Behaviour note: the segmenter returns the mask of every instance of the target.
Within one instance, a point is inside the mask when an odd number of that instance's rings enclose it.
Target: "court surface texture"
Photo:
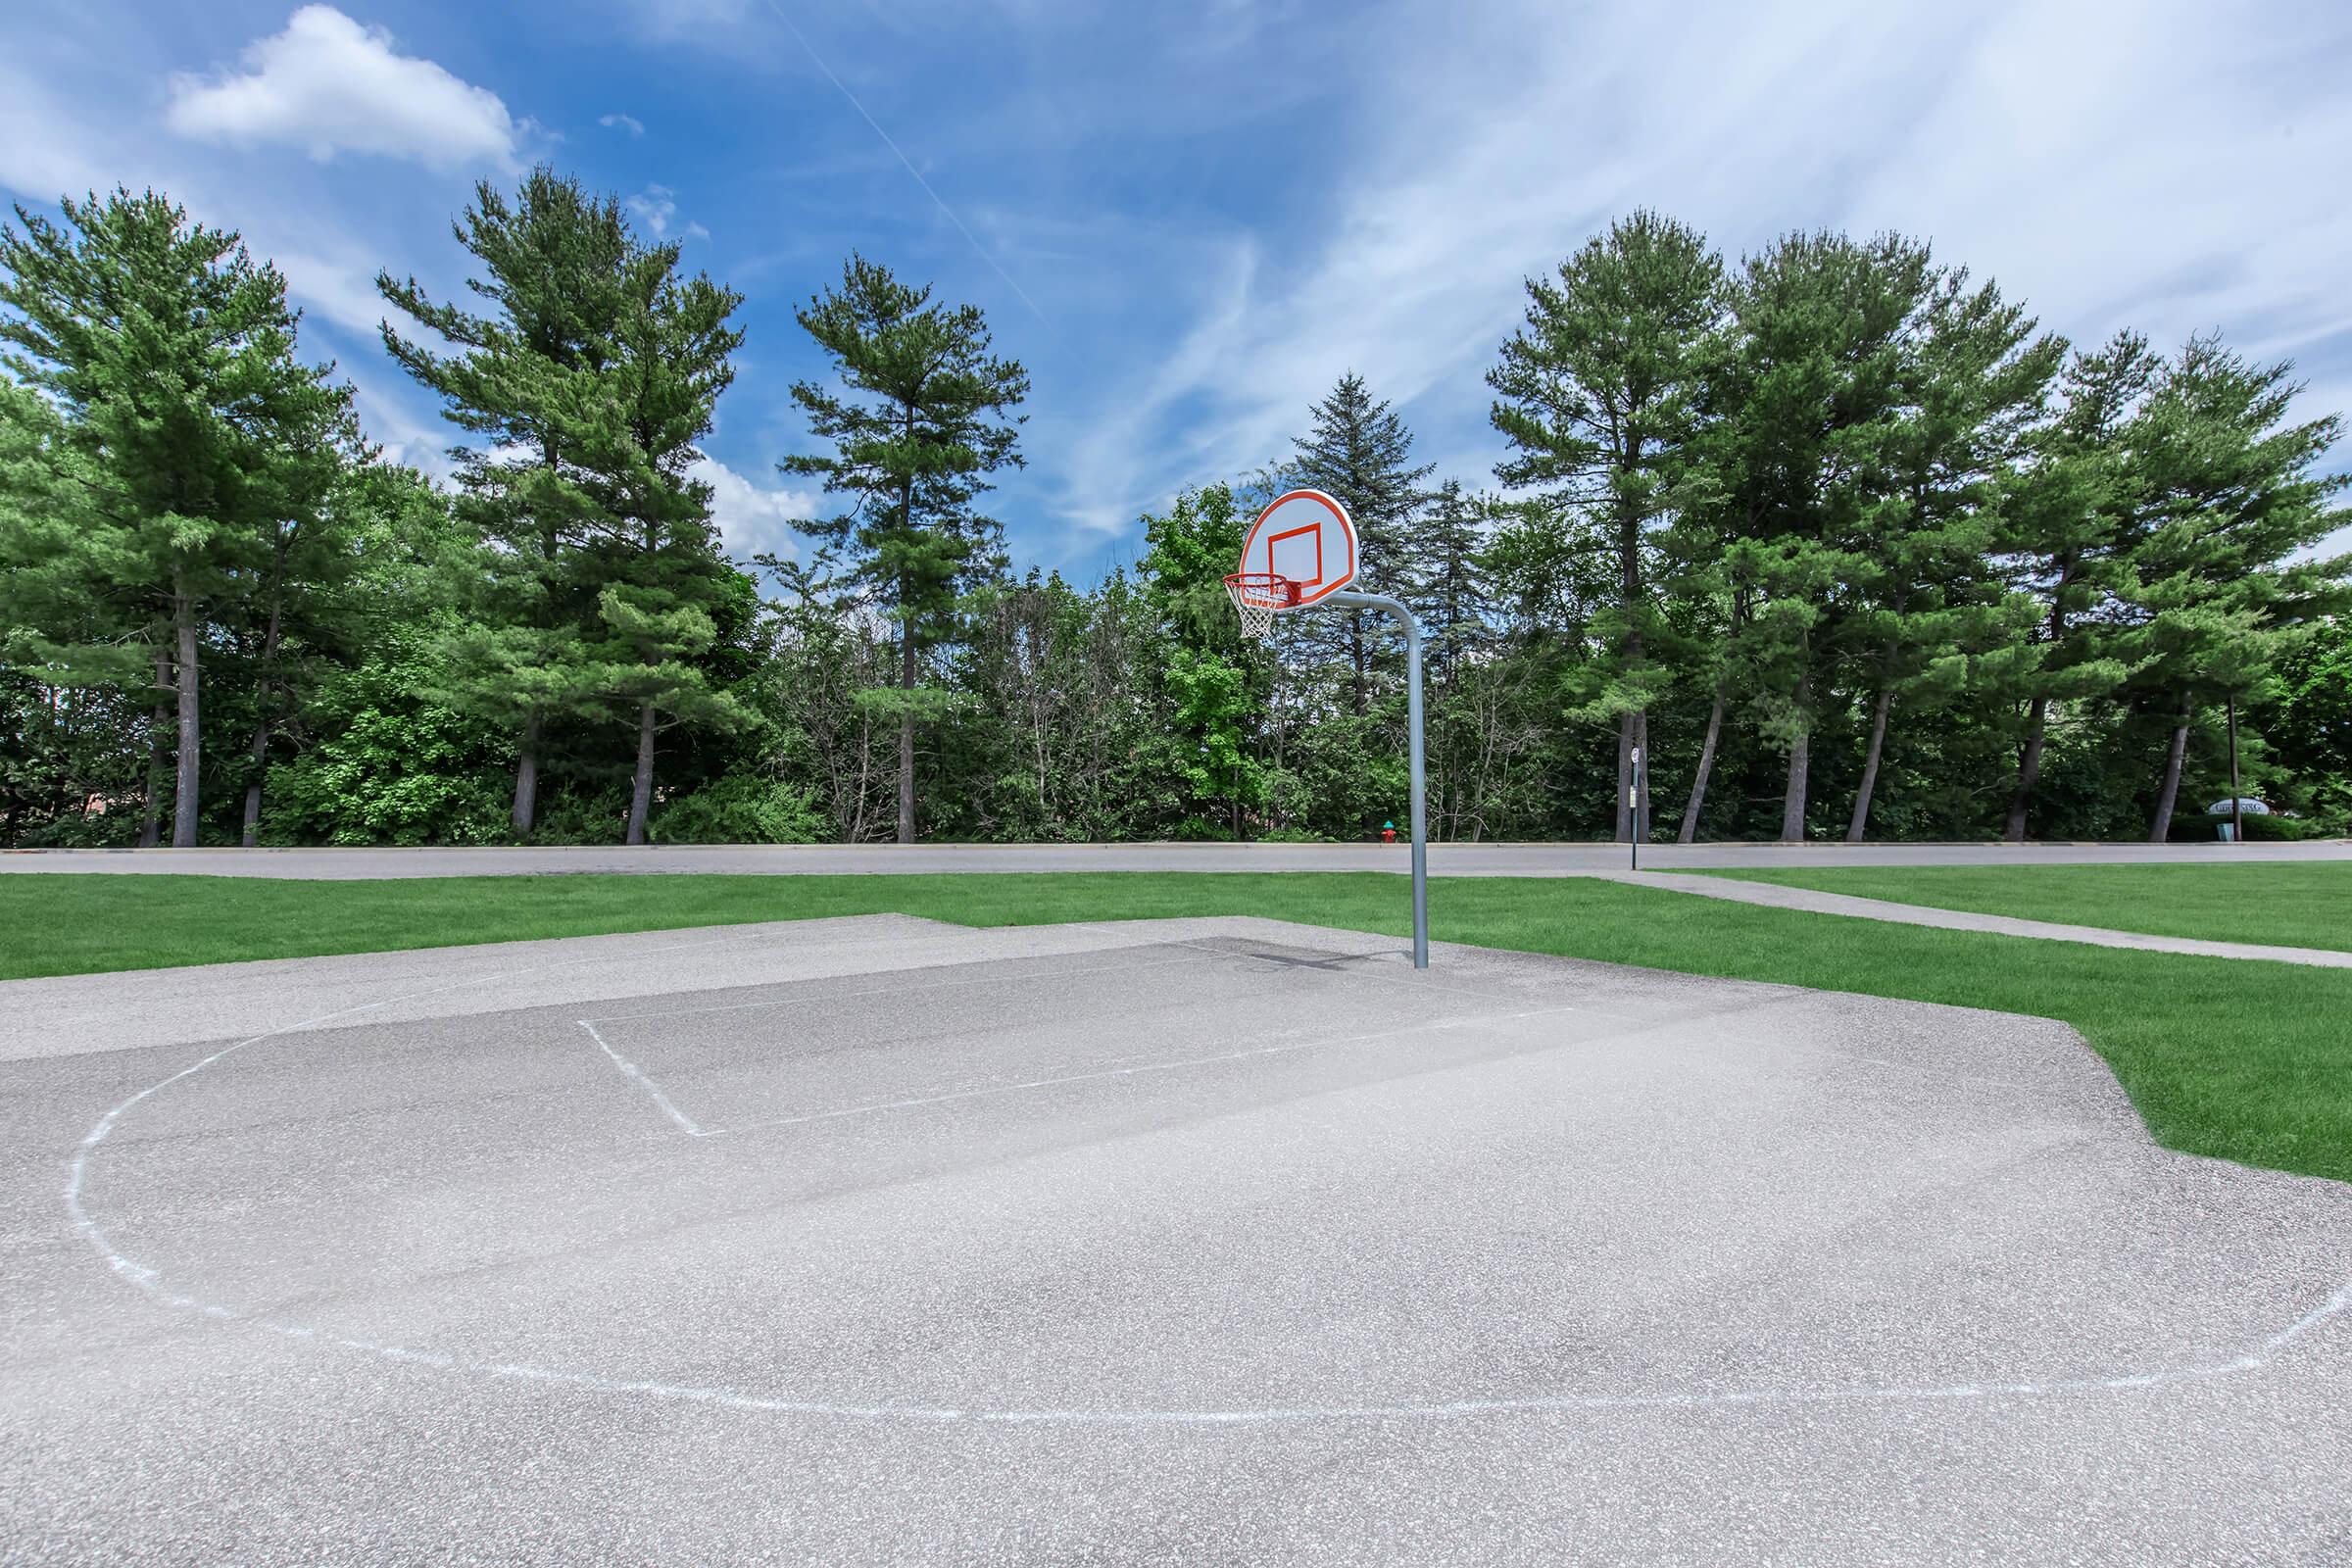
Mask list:
[[[980,930],[881,916],[18,982],[0,988],[0,1560],[46,1561],[2199,1563],[2352,1561],[2352,1188],[2159,1152],[2095,1055],[2059,1023],[1446,946],[1417,974],[1392,939],[1245,918]]]

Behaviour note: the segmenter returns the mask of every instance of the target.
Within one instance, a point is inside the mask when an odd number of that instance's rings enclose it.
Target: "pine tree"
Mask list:
[[[1989,283],[1972,290],[1964,268],[1936,274],[1909,342],[1897,398],[1903,405],[1884,449],[1890,505],[1874,509],[1856,544],[1851,604],[1840,632],[1871,708],[1864,761],[1846,838],[1859,843],[1865,834],[1893,709],[1898,702],[1938,701],[1957,694],[1974,675],[1995,679],[2018,631],[2004,588],[1988,566],[2000,485],[2021,461],[2066,349],[2061,339],[2034,335],[2035,321]]]
[[[455,449],[464,518],[482,543],[451,564],[469,601],[469,613],[442,647],[445,695],[460,707],[511,726],[517,739],[512,826],[522,834],[534,826],[545,731],[554,718],[596,711],[603,673],[584,650],[600,624],[598,593],[577,571],[600,514],[579,450],[596,438],[603,379],[626,301],[623,285],[633,248],[617,199],[590,197],[577,182],[542,167],[528,173],[513,203],[486,181],[452,229],[484,271],[466,286],[490,307],[483,315],[432,300],[417,282],[379,275],[376,286],[388,302],[460,351],[440,354],[383,324],[383,341],[396,362],[445,400],[444,416],[479,443]]]
[[[331,367],[307,367],[296,358],[297,314],[288,304],[282,275],[251,257],[233,232],[197,225],[163,195],[118,190],[106,199],[62,202],[63,224],[15,209],[22,228],[0,228],[0,341],[14,346],[4,362],[19,380],[51,398],[62,418],[53,451],[90,490],[79,528],[50,531],[32,549],[52,587],[77,581],[111,612],[44,648],[57,684],[137,686],[148,659],[177,704],[172,845],[196,844],[201,810],[203,669],[207,637],[248,601],[250,583],[268,576],[280,524],[314,515],[356,444],[348,387],[330,384]]]
[[[831,454],[788,457],[782,471],[823,476],[826,491],[856,498],[851,511],[802,527],[821,545],[823,569],[836,570],[893,622],[899,639],[899,678],[887,701],[899,734],[899,842],[915,841],[915,734],[919,722],[941,715],[943,693],[923,686],[925,652],[952,635],[957,595],[974,582],[1002,571],[1001,527],[973,511],[971,503],[990,488],[986,474],[1020,465],[1017,407],[1028,393],[1028,374],[1017,362],[990,355],[992,340],[980,309],[931,304],[931,290],[899,283],[887,269],[852,255],[839,284],[797,313],[798,319],[833,361],[842,391],[803,380],[792,388],[815,437],[833,444]]]
[[[1645,746],[1647,710],[1672,673],[1648,657],[1657,629],[1651,583],[1652,532],[1672,514],[1699,420],[1701,371],[1722,314],[1722,266],[1701,235],[1672,220],[1643,210],[1618,221],[1560,265],[1556,280],[1530,278],[1526,324],[1505,345],[1487,381],[1499,395],[1491,416],[1516,453],[1496,469],[1505,484],[1542,491],[1555,515],[1607,551],[1616,567],[1617,603],[1593,627],[1611,649],[1572,716],[1615,721],[1618,727],[1617,838],[1631,840],[1637,815],[1631,793],[1633,752]],[[1640,815],[1648,815],[1646,768]]]
[[[1722,421],[1710,438],[1709,505],[1721,509],[1725,571],[1743,607],[1736,656],[1754,680],[1753,705],[1766,732],[1788,752],[1780,837],[1791,843],[1804,838],[1812,739],[1834,671],[1829,665],[1847,597],[1839,591],[1863,571],[1862,546],[1892,514],[1889,450],[1899,418],[1904,366],[1931,271],[1927,249],[1893,234],[1863,243],[1832,233],[1792,234],[1746,264],[1734,298],[1740,338],[1709,390]]]
[[[1339,501],[1354,525],[1358,537],[1357,585],[1365,591],[1394,595],[1409,586],[1415,569],[1412,524],[1428,498],[1420,487],[1435,466],[1409,466],[1412,436],[1386,401],[1375,401],[1361,376],[1349,370],[1311,412],[1311,433],[1297,440],[1287,475]],[[1368,710],[1371,634],[1363,612],[1350,612],[1341,623],[1349,669],[1352,711],[1361,716]]]
[[[733,572],[719,556],[710,514],[712,488],[687,471],[702,456],[696,444],[711,427],[716,400],[733,379],[730,357],[744,336],[728,322],[743,297],[701,276],[677,277],[678,244],[668,243],[633,252],[625,264],[620,310],[600,370],[604,393],[571,431],[581,489],[592,503],[593,540],[585,566],[595,579],[602,634],[588,650],[599,694],[621,703],[638,733],[625,843],[643,845],[654,787],[657,736],[664,720],[736,723],[745,715],[693,661],[716,640],[716,613],[733,590]]]
[[[271,747],[325,670],[348,656],[357,635],[357,607],[348,591],[361,563],[355,543],[391,480],[373,464],[374,453],[361,446],[347,405],[319,410],[333,424],[306,434],[303,448],[330,461],[279,465],[279,493],[267,524],[267,555],[244,579],[239,633],[251,672],[252,729],[240,841],[245,848],[258,844]]]
[[[2188,736],[2202,705],[2256,695],[2300,629],[2341,599],[2344,560],[2296,559],[2348,520],[2328,503],[2352,477],[2315,471],[2342,434],[2335,416],[2288,423],[2296,394],[2289,364],[2259,366],[2227,349],[2216,336],[2198,336],[2164,369],[2144,411],[2135,454],[2142,513],[2125,590],[2139,625],[2137,682],[2174,720],[2149,839],[2165,843],[2178,797]]]
[[[1998,546],[2017,590],[2029,596],[2036,609],[2028,668],[2018,683],[2025,709],[2016,774],[2004,827],[2007,842],[2024,841],[2054,704],[2102,696],[2121,686],[2131,673],[2130,649],[2110,611],[2127,586],[2145,482],[2137,455],[2146,433],[2138,421],[2142,406],[2162,368],[2141,335],[2124,331],[2097,352],[2078,352],[2061,378],[2061,410],[2034,437],[2033,464],[2006,485]]]
[[[1489,609],[1480,557],[1486,545],[1486,509],[1478,498],[1465,495],[1458,480],[1448,478],[1434,494],[1412,532],[1413,576],[1401,592],[1423,628],[1433,676],[1441,689],[1452,682],[1466,655],[1481,640]]]

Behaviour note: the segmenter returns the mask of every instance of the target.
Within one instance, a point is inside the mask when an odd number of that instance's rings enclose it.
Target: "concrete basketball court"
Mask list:
[[[876,916],[1,985],[0,1560],[975,1562],[2339,1563],[2352,1558],[2352,1188],[2161,1152],[2080,1039],[2049,1021],[1443,946],[1419,975],[1390,939],[1243,918],[984,930]]]

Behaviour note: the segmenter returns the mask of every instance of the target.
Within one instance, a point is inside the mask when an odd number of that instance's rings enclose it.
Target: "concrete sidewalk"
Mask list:
[[[1622,884],[1745,904],[1913,925],[2225,958],[2268,960],[2315,966],[2352,968],[2352,952],[2191,939],[1933,907],[1779,885],[1692,875],[1616,872],[1591,874]]]
[[[618,873],[820,874],[1137,871],[1163,872],[1381,871],[1402,874],[1409,868],[1407,847],[1370,844],[889,845],[229,849],[0,852],[0,871],[190,874],[334,880],[438,876]],[[2183,845],[2052,844],[1730,844],[1642,847],[1644,869],[1818,868],[1852,866],[2226,863],[2252,861],[2352,861],[2352,840],[2311,844]],[[1447,843],[1430,846],[1430,872],[1440,876],[1558,876],[1626,869],[1630,848],[1619,843]]]

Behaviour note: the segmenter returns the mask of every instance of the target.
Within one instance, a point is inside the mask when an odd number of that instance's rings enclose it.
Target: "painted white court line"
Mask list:
[[[2123,1392],[2193,1383],[2261,1370],[2294,1343],[2352,1308],[2352,1279],[2292,1323],[2235,1354],[2128,1374],[1940,1386],[1868,1385],[1614,1394],[1562,1393],[1413,1403],[1306,1405],[1233,1409],[1168,1409],[1106,1407],[966,1408],[789,1399],[719,1387],[619,1379],[520,1363],[502,1363],[326,1333],[316,1328],[245,1311],[168,1289],[157,1270],[121,1252],[82,1203],[89,1158],[130,1110],[151,1097],[254,1044],[339,1018],[465,987],[573,964],[569,961],[485,975],[331,1011],[240,1040],[139,1091],[107,1111],[81,1142],[70,1162],[65,1203],[74,1226],[112,1270],[163,1304],[239,1326],[461,1375],[572,1388],[609,1395],[662,1398],[758,1412],[840,1418],[1004,1424],[1231,1425],[1332,1420],[1453,1418],[1519,1413],[1733,1408],[1745,1405],[1930,1401]],[[681,944],[655,952],[719,945],[714,943]],[[603,954],[576,963],[612,961]]]
[[[135,1094],[109,1109],[85,1136],[69,1162],[65,1203],[74,1225],[100,1252],[114,1270],[174,1305],[193,1307],[215,1316],[239,1317],[233,1310],[183,1297],[167,1296],[161,1289],[157,1271],[122,1254],[87,1212],[82,1200],[89,1157],[113,1132],[123,1115],[150,1097],[260,1042],[376,1009],[474,986],[568,967],[612,961],[608,955],[502,970],[335,1009],[270,1029],[226,1046]],[[726,945],[722,938],[691,943],[673,944],[643,951],[654,953],[684,951]]]
[[[578,1022],[624,1075],[636,1082],[661,1109],[690,1137],[708,1136],[705,1130],[676,1106],[658,1084],[633,1062],[623,1057],[609,1044],[591,1021],[583,1019]]]

